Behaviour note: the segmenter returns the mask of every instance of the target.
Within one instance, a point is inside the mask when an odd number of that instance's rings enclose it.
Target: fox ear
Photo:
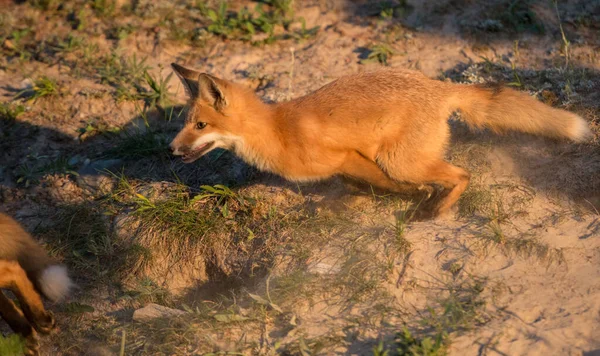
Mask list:
[[[199,92],[199,88],[198,79],[201,73],[190,69],[188,69],[175,63],[171,63],[172,68],[181,80],[187,94],[190,98],[194,98],[198,97]]]
[[[226,98],[223,93],[221,80],[208,74],[202,73],[198,76],[198,85],[199,97],[212,105],[217,111],[221,111],[227,106],[227,102]]]

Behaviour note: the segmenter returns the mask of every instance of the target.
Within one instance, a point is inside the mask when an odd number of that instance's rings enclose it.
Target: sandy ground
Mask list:
[[[544,28],[543,34],[526,27],[518,30],[499,14],[505,14],[508,1],[409,1],[397,7],[397,17],[383,18],[374,2],[296,1],[295,16],[305,18],[307,28],[321,26],[316,36],[301,40],[288,39],[257,47],[235,39],[209,38],[203,46],[166,39],[157,41],[161,34],[145,22],[123,40],[112,40],[105,35],[88,36],[86,41],[98,43],[98,54],[115,46],[128,56],[147,57],[146,64],[168,75],[171,61],[252,86],[267,100],[284,100],[306,94],[341,75],[376,69],[380,63],[361,63],[376,43],[387,43],[393,50],[388,66],[419,70],[429,77],[464,82],[515,81],[515,73],[524,84],[520,87],[548,103],[577,112],[588,120],[596,135],[595,142],[578,145],[522,135],[495,136],[489,133],[471,133],[459,124],[453,124],[453,143],[447,158],[474,173],[471,187],[450,219],[416,222],[401,213],[407,202],[347,186],[339,180],[300,186],[249,169],[230,156],[221,164],[184,166],[173,158],[120,158],[111,163],[104,153],[115,144],[101,135],[82,141],[77,130],[92,121],[127,130],[145,130],[135,102],[113,100],[114,87],[92,75],[78,76],[69,59],[55,60],[6,58],[0,66],[0,97],[3,102],[13,101],[17,93],[43,74],[57,79],[66,92],[56,97],[24,102],[29,109],[10,126],[3,122],[0,182],[2,209],[19,218],[29,230],[39,234],[72,269],[74,277],[83,287],[71,300],[94,307],[94,312],[79,313],[53,305],[62,331],[44,340],[45,354],[89,354],[91,345],[108,354],[117,354],[124,328],[128,330],[127,351],[132,354],[203,354],[210,351],[236,351],[246,354],[370,354],[381,339],[393,351],[394,336],[404,324],[419,335],[433,335],[437,325],[449,332],[449,355],[600,355],[600,153],[597,134],[600,121],[600,33],[597,2],[575,1],[559,2],[560,19],[570,43],[568,64],[554,6],[542,1],[526,2]],[[168,171],[177,172],[184,183],[197,191],[200,184],[231,183],[240,191],[286,212],[302,206],[318,216],[337,221],[335,226],[292,222],[289,230],[273,235],[280,247],[271,249],[272,262],[263,274],[221,282],[207,271],[201,256],[196,256],[195,272],[186,272],[186,266],[165,277],[173,266],[155,270],[151,276],[168,289],[197,283],[195,293],[178,293],[170,301],[150,300],[176,308],[208,301],[244,316],[249,304],[218,301],[217,294],[236,294],[241,290],[263,295],[272,278],[272,301],[282,312],[253,318],[254,324],[215,327],[192,321],[184,332],[179,324],[167,322],[151,327],[132,320],[132,312],[149,301],[129,297],[118,279],[105,279],[110,267],[97,273],[74,262],[69,229],[52,229],[54,212],[67,206],[86,206],[98,200],[98,194],[89,190],[84,166],[98,162],[138,180],[142,189],[175,182]],[[66,156],[73,159],[78,176],[64,172],[43,176],[27,185],[20,178],[25,164],[40,165],[53,158]],[[8,15],[44,16],[44,10],[31,10],[31,4],[8,4]],[[181,117],[156,126],[169,139],[181,123]],[[184,91],[174,75],[169,88],[178,103],[185,103]],[[109,226],[125,213],[105,210],[101,225]],[[434,308],[438,316],[455,307],[463,311],[442,320],[431,315]],[[299,273],[311,277],[295,284],[288,281]],[[172,330],[173,336],[153,336],[157,329]],[[64,36],[64,27],[48,25],[49,30]],[[167,352],[157,346],[162,343],[175,346]],[[455,304],[447,304],[446,295],[456,296]],[[96,225],[89,225],[89,236],[99,231]],[[234,9],[246,2],[236,1],[229,6]],[[154,125],[159,115],[152,112],[150,119]],[[48,24],[65,20],[47,17]],[[92,185],[101,179],[94,172]]]

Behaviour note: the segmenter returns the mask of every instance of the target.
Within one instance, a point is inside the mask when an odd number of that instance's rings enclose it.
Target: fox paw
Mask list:
[[[38,356],[39,354],[39,343],[37,335],[35,331],[31,330],[32,332],[26,337],[25,342],[25,346],[24,355],[29,356]]]
[[[34,326],[37,331],[42,334],[48,334],[54,329],[56,325],[54,316],[52,312],[47,311],[40,317],[36,318],[35,324]]]
[[[424,198],[425,200],[429,200],[432,196],[435,191],[436,190],[432,187],[433,186],[421,184],[417,189],[418,191],[423,193],[424,194]]]

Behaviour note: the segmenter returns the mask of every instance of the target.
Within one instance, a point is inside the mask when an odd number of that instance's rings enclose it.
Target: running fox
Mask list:
[[[0,212],[0,288],[10,289],[18,299],[21,309],[17,306],[0,291],[0,315],[14,331],[26,338],[26,355],[37,355],[39,346],[36,331],[45,334],[50,332],[55,327],[55,321],[52,313],[45,310],[38,290],[49,299],[53,301],[58,301],[67,295],[73,284],[68,276],[66,268],[50,258],[42,247],[12,218]]]
[[[266,104],[250,88],[172,63],[172,67],[183,83],[189,98],[189,112],[183,128],[170,144],[173,154],[182,156],[183,162],[190,163],[217,147],[232,151],[250,164],[293,181],[317,181],[339,174],[364,181],[377,187],[396,192],[417,188],[432,192],[432,184],[444,187],[442,196],[432,207],[432,216],[447,213],[467,187],[470,177],[468,172],[445,161],[443,157],[449,141],[450,129],[447,121],[452,112],[460,109],[464,121],[473,128],[487,128],[499,133],[512,130],[581,142],[591,137],[592,133],[585,120],[575,114],[548,106],[526,94],[508,88],[458,84],[429,79],[419,72],[396,69],[385,69],[342,77],[305,96],[286,102]]]

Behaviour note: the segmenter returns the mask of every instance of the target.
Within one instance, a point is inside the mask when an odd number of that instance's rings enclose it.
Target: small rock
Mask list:
[[[143,322],[152,320],[157,318],[161,318],[177,316],[183,315],[187,313],[185,311],[170,308],[156,304],[152,303],[147,305],[143,308],[136,310],[133,315],[133,321]]]
[[[112,356],[115,354],[108,347],[104,346],[95,345],[93,346],[88,346],[87,350],[88,348],[87,354],[90,356]]]
[[[80,175],[76,177],[76,181],[79,186],[87,191],[92,194],[107,192],[111,190],[114,185],[113,180],[109,177],[105,175],[91,175],[88,174],[84,175]]]
[[[99,160],[91,162],[86,158],[83,163],[84,164],[79,170],[76,178],[78,185],[87,190],[93,194],[99,191],[109,191],[112,184],[112,179],[106,174],[105,170],[116,166],[122,163],[122,160],[118,159]]]
[[[32,80],[28,78],[27,78],[20,82],[20,89],[23,90],[29,90],[33,88],[33,84],[34,84]]]

